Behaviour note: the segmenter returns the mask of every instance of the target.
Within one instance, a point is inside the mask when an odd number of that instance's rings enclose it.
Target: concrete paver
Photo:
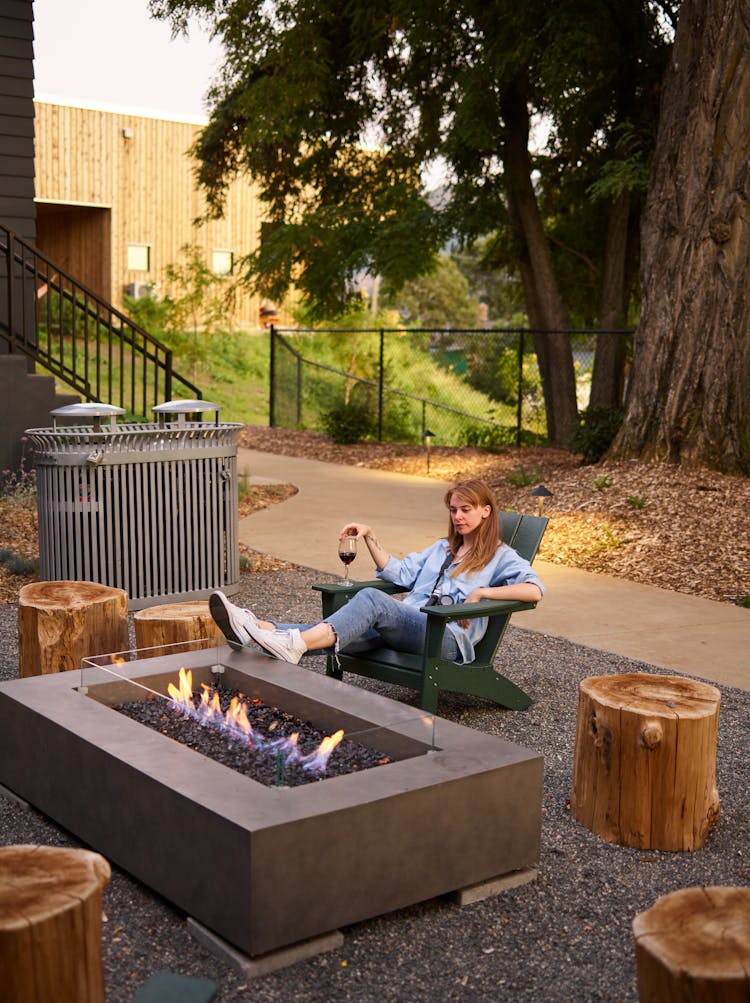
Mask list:
[[[534,565],[547,590],[544,601],[524,619],[517,615],[513,625],[565,638],[574,642],[741,689],[750,690],[750,610],[608,576],[591,573],[539,560]],[[338,531],[344,523],[354,520],[371,524],[385,546],[398,556],[423,548],[447,532],[447,514],[442,502],[448,483],[430,479],[239,449],[238,466],[256,480],[294,483],[300,491],[292,498],[241,520],[240,539],[253,549],[334,575],[343,572],[335,550]],[[373,577],[368,555],[367,563],[359,557],[350,571],[355,578]]]

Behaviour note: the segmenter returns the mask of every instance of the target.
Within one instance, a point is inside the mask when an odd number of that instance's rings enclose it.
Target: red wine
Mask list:
[[[339,556],[342,562],[347,566],[352,563],[356,556],[356,553],[339,553]]]

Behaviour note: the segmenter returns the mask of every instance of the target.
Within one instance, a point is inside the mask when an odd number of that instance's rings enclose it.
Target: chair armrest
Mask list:
[[[514,612],[535,608],[536,603],[517,600],[482,600],[476,603],[453,604],[445,606],[439,605],[421,607],[421,611],[426,613],[428,617],[425,639],[425,657],[432,659],[440,657],[444,632],[448,623],[456,620],[473,619],[498,615],[509,615]]]
[[[408,591],[408,589],[383,579],[374,579],[376,580],[352,582],[348,585],[341,583],[319,583],[312,586],[313,590],[321,592],[323,618],[332,614],[343,606],[358,592],[367,587],[374,588],[392,595]]]
[[[453,604],[445,606],[440,605],[420,607],[421,611],[426,613],[429,618],[446,622],[465,619],[472,619],[503,614],[510,614],[521,610],[534,609],[538,603],[518,600],[482,600],[476,603]]]

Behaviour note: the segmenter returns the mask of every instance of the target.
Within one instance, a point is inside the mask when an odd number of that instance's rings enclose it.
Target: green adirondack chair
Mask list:
[[[421,708],[429,713],[436,713],[439,692],[442,690],[484,697],[512,710],[525,710],[533,702],[527,694],[493,667],[493,660],[512,613],[535,608],[536,603],[510,600],[483,600],[472,604],[422,607],[429,617],[423,654],[404,653],[383,647],[364,653],[338,655],[339,666],[332,654],[327,661],[327,675],[340,679],[345,671],[419,690]],[[442,637],[448,621],[488,616],[489,622],[485,635],[475,648],[475,659],[472,663],[457,664],[441,657]],[[537,552],[548,522],[548,518],[504,512],[500,515],[502,539],[531,563]],[[376,588],[392,595],[407,591],[399,586],[378,579],[350,584],[317,584],[312,587],[321,593],[323,619],[342,607],[356,592],[366,587]]]

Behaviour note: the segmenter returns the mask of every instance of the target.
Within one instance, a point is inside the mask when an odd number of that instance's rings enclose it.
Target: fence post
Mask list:
[[[519,449],[521,445],[521,438],[523,411],[522,407],[523,397],[523,370],[524,344],[524,331],[519,331],[518,385],[517,419],[516,440],[516,444]]]
[[[269,427],[275,427],[274,415],[275,409],[275,365],[276,335],[274,323],[272,323],[269,330],[270,344],[269,383]]]
[[[14,350],[15,335],[14,328],[14,238],[12,232],[8,231],[8,243],[7,264],[8,284],[7,288],[9,351],[11,354]]]
[[[378,441],[382,443],[383,433],[383,401],[384,379],[384,330],[381,326],[379,334],[379,386],[378,415]]]
[[[165,401],[172,401],[172,379],[173,353],[171,349],[167,349],[165,353]]]

